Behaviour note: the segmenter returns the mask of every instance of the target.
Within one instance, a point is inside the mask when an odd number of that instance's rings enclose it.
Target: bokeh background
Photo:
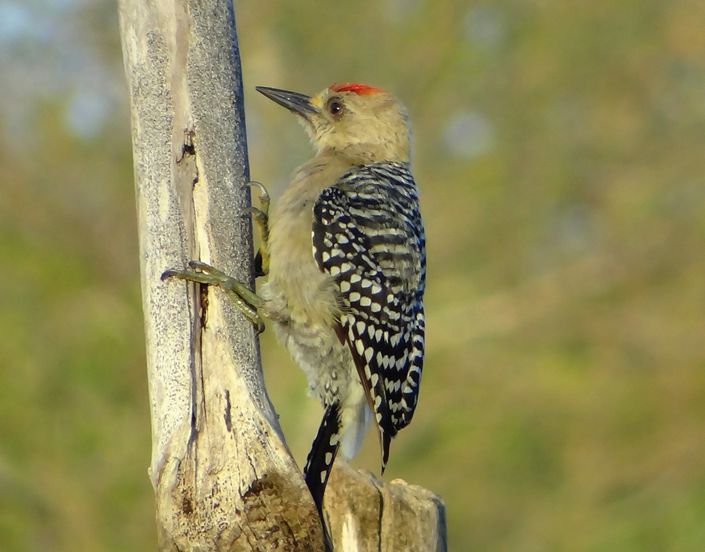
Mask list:
[[[705,4],[699,0],[560,1],[556,0],[384,0],[335,3],[241,0],[236,5],[243,66],[252,175],[278,194],[292,169],[311,154],[303,132],[287,113],[253,92],[258,83],[313,93],[334,81],[366,81],[395,91],[408,105],[415,128],[415,173],[420,184],[428,239],[428,348],[421,400],[414,422],[394,443],[387,478],[400,477],[438,492],[447,501],[450,550],[705,551]],[[109,0],[0,0],[0,260],[0,551],[134,551],[155,549],[152,491],[147,476],[150,434],[140,296],[128,105],[121,60],[116,6]],[[305,381],[267,331],[262,342],[268,386],[295,456],[302,463],[321,414],[317,403],[305,396]],[[377,471],[377,444],[370,438],[356,464]]]

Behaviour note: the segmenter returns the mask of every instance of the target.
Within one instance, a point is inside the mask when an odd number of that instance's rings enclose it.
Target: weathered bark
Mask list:
[[[251,223],[247,212],[249,192],[240,188],[248,179],[240,67],[232,4],[223,0],[120,0],[120,17],[124,58],[132,106],[133,145],[140,242],[141,271],[146,333],[153,444],[150,474],[156,495],[160,549],[165,550],[321,550],[322,535],[315,508],[297,467],[284,444],[278,423],[263,384],[258,343],[252,326],[216,288],[201,296],[194,284],[160,280],[161,273],[169,267],[184,267],[189,259],[202,259],[253,285]]]
[[[253,286],[251,220],[248,212],[249,192],[241,187],[249,179],[239,57],[231,0],[119,0],[123,53],[132,110],[132,132],[140,247],[140,259],[152,428],[152,457],[149,472],[156,496],[160,550],[323,550],[321,525],[302,476],[286,446],[263,383],[257,338],[250,324],[219,289],[208,289],[178,280],[162,282],[160,276],[166,268],[183,268],[190,259],[200,259]],[[394,483],[386,485],[346,468],[336,469],[327,495],[328,513],[337,550],[444,550],[445,533],[424,532],[442,529],[443,505],[426,491]],[[405,519],[404,536],[383,528],[401,518]],[[366,501],[347,507],[352,495]],[[368,525],[368,511],[382,512]]]
[[[337,460],[330,478],[324,501],[327,523],[331,533],[335,550],[350,552],[380,551],[387,552],[401,551],[408,552],[443,552],[447,551],[445,508],[441,499],[430,491],[398,479],[387,483],[380,481],[368,472],[352,469],[347,463]]]

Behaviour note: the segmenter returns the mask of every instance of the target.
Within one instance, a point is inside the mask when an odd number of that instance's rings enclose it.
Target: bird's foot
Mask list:
[[[249,321],[254,325],[259,334],[264,330],[264,323],[256,310],[264,305],[264,300],[245,285],[208,264],[198,261],[190,261],[187,268],[183,270],[173,269],[168,269],[161,275],[161,279],[175,278],[200,283],[206,285],[214,285],[220,287]]]
[[[252,181],[245,184],[243,187],[257,188],[260,205],[260,208],[254,207],[249,207],[248,211],[253,217],[255,223],[259,229],[261,240],[261,244],[255,260],[256,270],[256,276],[262,276],[268,274],[269,268],[269,252],[268,248],[269,234],[269,215],[270,197],[264,185],[256,181]]]

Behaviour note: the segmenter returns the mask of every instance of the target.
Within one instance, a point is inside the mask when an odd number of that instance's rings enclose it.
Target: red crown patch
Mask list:
[[[351,83],[347,82],[345,83],[335,83],[330,86],[329,89],[334,92],[351,92],[355,93],[359,95],[364,95],[376,93],[383,91],[380,88],[364,84],[356,83]]]

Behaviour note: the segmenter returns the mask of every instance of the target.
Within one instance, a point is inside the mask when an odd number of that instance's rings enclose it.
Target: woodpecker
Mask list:
[[[389,93],[377,87],[354,83],[333,84],[314,96],[268,87],[257,87],[258,91],[295,114],[306,130],[317,153],[297,170],[269,216],[269,196],[259,184],[262,210],[252,209],[263,236],[255,264],[258,274],[269,276],[257,294],[217,269],[200,261],[191,261],[187,270],[166,269],[161,279],[173,277],[221,287],[258,329],[263,329],[260,314],[273,321],[276,334],[306,374],[311,392],[319,397],[325,410],[304,469],[306,482],[323,521],[323,496],[337,452],[352,459],[371,420],[375,421],[381,444],[383,473],[388,459],[391,439],[410,422],[416,408],[423,363],[425,325],[423,299],[425,284],[425,238],[416,185],[410,170],[410,128],[405,107]],[[326,531],[326,546],[332,548]]]
[[[256,87],[259,92],[294,113],[307,131],[317,154],[297,169],[272,211],[259,255],[259,265],[269,276],[257,295],[263,300],[259,310],[274,323],[275,332],[300,367],[305,371],[311,392],[320,398],[325,411],[305,467],[305,478],[318,509],[322,513],[324,491],[337,452],[350,459],[356,453],[370,420],[374,420],[380,437],[383,473],[388,460],[390,440],[411,421],[417,403],[424,355],[425,233],[419,208],[418,191],[410,169],[410,127],[405,107],[393,96],[380,88],[356,83],[333,84],[314,96],[268,87]]]

